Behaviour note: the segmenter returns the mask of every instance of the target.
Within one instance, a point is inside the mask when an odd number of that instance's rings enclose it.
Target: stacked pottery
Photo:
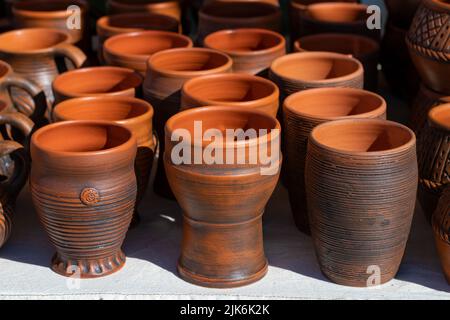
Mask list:
[[[67,277],[75,275],[79,278],[93,278],[110,274],[122,268],[126,259],[121,247],[132,218],[136,197],[136,177],[134,171],[134,163],[136,152],[136,139],[128,129],[110,122],[80,121],[69,121],[49,125],[36,131],[32,137],[31,146],[32,167],[30,185],[34,205],[40,219],[51,241],[56,248],[56,253],[52,260],[52,270]]]
[[[447,187],[443,193],[440,200],[437,208],[433,216],[432,224],[434,232],[435,241],[438,253],[440,257],[442,268],[447,281],[450,285],[450,187]]]
[[[331,280],[337,284],[362,287],[382,284],[392,279],[397,272],[401,262],[408,237],[414,211],[418,176],[414,133],[406,127],[397,123],[378,119],[358,119],[333,121],[321,124],[312,131],[308,144],[305,178],[309,218],[313,242],[321,270]]]
[[[118,66],[132,69],[140,73],[144,76],[147,68],[147,61],[153,54],[164,50],[176,48],[188,48],[193,46],[192,42],[189,37],[177,33],[161,31],[138,31],[114,36],[105,41],[103,51],[105,64],[109,65]]]
[[[266,204],[274,190],[278,180],[281,161],[279,150],[280,126],[276,118],[260,111],[235,107],[223,107],[217,106],[191,109],[181,112],[170,119],[166,125],[166,150],[164,154],[164,163],[170,185],[184,213],[182,249],[178,264],[178,272],[183,279],[189,282],[208,287],[234,287],[254,283],[266,274],[268,265],[265,257],[263,245],[262,217]],[[229,129],[234,132],[254,130],[256,134],[248,139],[224,136]],[[215,150],[214,159],[205,158],[201,162],[193,161],[197,152],[206,153],[211,152],[211,148]],[[211,128],[215,133],[214,142],[210,143],[202,138]],[[195,137],[196,121],[203,123],[200,131],[201,137]],[[227,163],[221,159],[225,154],[232,155],[235,160]],[[251,160],[258,150],[267,150],[255,161]],[[271,158],[271,164],[263,164],[262,156]],[[183,161],[179,161],[181,145]]]
[[[197,77],[190,80],[185,83],[182,90],[181,110],[204,106],[213,106],[217,105],[224,106],[233,106],[263,111],[275,117],[277,113],[279,105],[279,88],[272,82],[260,77],[251,75],[230,73],[231,74],[221,74]]]
[[[55,121],[84,120],[100,120],[113,121],[124,126],[130,130],[136,137],[138,146],[135,165],[138,190],[135,211],[132,224],[138,222],[139,218],[137,211],[137,207],[144,197],[148,184],[157,143],[156,138],[153,134],[152,124],[153,112],[151,105],[144,101],[136,98],[123,96],[111,97],[103,97],[87,97],[70,99],[60,103],[56,106],[53,113]]]
[[[269,30],[261,29],[234,29],[232,30],[224,30],[215,32],[207,36],[204,40],[204,46],[213,49],[218,50],[227,54],[233,59],[233,72],[239,72],[251,74],[259,74],[265,76],[273,60],[286,54],[286,46],[284,37],[280,34]]]
[[[166,15],[175,18],[179,21],[181,20],[181,11],[180,2],[177,0],[136,0],[132,1],[126,0],[108,0],[107,4],[108,6],[109,12],[113,14],[129,12],[141,12],[154,13]]]
[[[343,34],[332,33],[328,34],[319,34],[301,37],[294,42],[294,51],[300,52],[307,51],[324,51],[333,52],[350,55],[357,59],[363,64],[364,70],[364,88],[371,91],[376,91],[378,84],[378,65],[379,51],[380,47],[378,42],[370,38],[351,34]]]
[[[305,163],[307,151],[308,138],[313,128],[322,123],[334,120],[361,118],[386,118],[386,102],[382,97],[370,92],[359,89],[343,88],[320,88],[298,92],[288,97],[284,102],[283,110],[284,122],[284,140],[286,152],[287,180],[290,202],[297,228],[304,233],[310,234],[307,210],[307,202],[305,190]]]
[[[418,144],[419,176],[420,180],[419,189],[419,200],[429,222],[436,207],[439,198],[446,185],[450,183],[450,104],[444,104],[431,109],[428,115],[428,125],[421,133]]]
[[[180,110],[181,100],[181,89],[185,82],[195,77],[206,75],[217,74],[231,72],[232,68],[232,61],[230,57],[225,54],[211,49],[195,48],[187,48],[185,49],[173,49],[162,51],[153,55],[148,61],[147,73],[145,78],[144,87],[144,97],[155,108],[155,128],[159,137],[164,137],[164,128],[166,121]],[[159,156],[158,163],[158,169],[155,178],[154,190],[159,194],[165,196],[172,197],[163,169],[163,159]],[[162,138],[160,141],[160,153],[164,152],[164,143]]]

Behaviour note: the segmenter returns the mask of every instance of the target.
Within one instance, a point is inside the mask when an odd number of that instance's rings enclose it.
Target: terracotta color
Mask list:
[[[204,76],[194,78],[186,82],[183,87],[182,91],[181,110],[190,108],[215,105],[226,106],[233,106],[260,110],[276,117],[279,105],[279,89],[273,82],[257,76],[231,73],[233,74],[223,74]]]
[[[126,259],[121,247],[132,218],[136,197],[136,179],[134,171],[134,163],[136,152],[136,139],[127,128],[109,122],[87,121],[69,121],[49,125],[40,129],[32,136],[31,147],[31,155],[33,163],[30,181],[30,187],[34,205],[40,219],[56,249],[56,253],[52,260],[52,270],[64,276],[72,276],[75,272],[82,278],[93,278],[107,275],[117,271],[124,265]]]
[[[138,190],[134,218],[136,223],[139,219],[137,211],[137,207],[142,200],[147,188],[149,180],[157,143],[156,138],[153,134],[152,124],[153,116],[153,109],[150,104],[142,100],[132,97],[121,96],[115,97],[87,97],[70,99],[58,104],[55,108],[53,113],[55,121],[82,120],[100,120],[113,121],[126,127],[134,134],[137,140],[138,149],[136,159],[135,166]]]
[[[204,5],[199,12],[198,36],[197,39],[198,43],[202,44],[205,37],[213,32],[226,29],[247,28],[263,28],[278,32],[281,32],[281,14],[279,6],[274,5],[263,1],[228,1],[224,2],[217,1]]]
[[[91,67],[67,72],[58,76],[53,83],[53,90],[55,95],[56,103],[72,98],[91,96],[126,96],[133,97],[139,95],[143,80],[142,76],[138,73],[131,69],[118,67]]]
[[[233,71],[251,74],[265,75],[272,62],[277,58],[286,54],[286,45],[284,37],[280,34],[269,30],[261,29],[244,29],[232,29],[219,31],[209,34],[204,40],[204,47],[218,50],[227,54],[233,59]]]
[[[428,125],[421,133],[418,144],[419,175],[420,177],[419,200],[428,220],[431,221],[431,217],[436,207],[439,197],[447,184],[450,184],[450,102],[433,108],[428,112]]]
[[[450,3],[445,0],[424,0],[417,12],[407,36],[406,40],[412,60],[418,71],[424,83],[430,88],[438,92],[445,94],[450,94],[450,59],[448,49],[450,45]]]
[[[172,32],[158,31],[137,31],[139,32],[128,33],[114,36],[108,39],[104,44],[104,61],[109,65],[131,68],[145,76],[147,66],[147,60],[155,53],[164,50],[176,48],[188,48],[194,46],[189,37]]]
[[[232,59],[227,55],[214,50],[201,48],[186,48],[184,49],[173,49],[162,51],[153,55],[148,61],[147,72],[144,84],[144,98],[155,108],[155,127],[159,137],[164,137],[164,125],[168,119],[180,111],[181,101],[181,89],[185,82],[195,77],[206,75],[217,74],[231,72],[232,66]],[[173,198],[163,170],[163,161],[161,156],[158,160],[158,169],[155,178],[154,191],[161,195]],[[160,154],[164,153],[164,143],[162,138],[160,144]]]
[[[436,245],[438,253],[440,257],[442,268],[448,284],[450,284],[450,187],[447,187],[440,199],[437,209],[433,215],[433,227]]]
[[[180,2],[177,0],[112,0],[108,0],[107,4],[109,9],[109,12],[115,14],[119,13],[132,12],[144,12],[162,14],[176,18],[179,22],[181,19],[181,11]]]
[[[267,261],[263,250],[262,216],[265,206],[277,184],[281,162],[276,163],[276,175],[261,175],[262,164],[258,161],[254,164],[239,165],[221,164],[208,165],[204,164],[185,164],[175,165],[172,161],[171,152],[177,142],[170,139],[177,135],[175,129],[187,129],[193,137],[194,121],[203,121],[203,133],[208,129],[268,129],[267,141],[273,144],[280,135],[270,130],[280,128],[279,121],[263,112],[235,107],[206,107],[186,110],[172,117],[166,124],[166,150],[164,156],[165,167],[170,185],[184,213],[182,250],[178,265],[178,272],[183,279],[194,284],[210,287],[235,287],[252,283],[263,277],[267,271]],[[260,146],[264,140],[260,137],[242,141],[233,141],[228,150],[234,150],[234,157],[238,154],[245,155],[245,163],[249,163],[249,146]],[[210,142],[194,142],[188,146],[193,150],[200,147],[202,151]]]
[[[403,125],[389,121],[377,119],[358,119],[333,121],[322,124],[313,129],[309,139],[307,156],[305,181],[312,238],[321,270],[331,281],[342,285],[364,287],[377,284],[374,274],[379,274],[379,285],[388,282],[396,275],[402,259],[409,234],[414,211],[418,179],[416,153],[416,140],[413,132]],[[380,269],[370,269],[375,265]]]
[[[389,15],[389,20],[397,26],[405,29],[409,28],[410,25],[413,19],[418,7],[422,0],[406,0],[401,1],[395,0],[384,0],[387,7]]]
[[[77,67],[81,67],[87,59],[81,50],[74,46],[69,44],[69,35],[56,29],[34,28],[24,29],[16,30],[0,34],[0,58],[10,64],[14,72],[36,83],[44,91],[47,98],[48,110],[52,106],[54,99],[53,93],[51,87],[52,82],[57,76],[59,72],[55,58],[60,57],[68,58]],[[14,90],[13,95],[13,99],[29,99],[27,94]],[[27,105],[33,105],[32,100]]]
[[[273,5],[277,6],[281,5],[279,4],[279,0],[241,0],[239,1],[246,2],[256,2],[254,1],[266,2]],[[237,1],[235,0],[202,0],[203,4],[208,4],[212,2],[218,2],[216,1],[224,2]]]
[[[350,55],[357,59],[363,64],[364,70],[364,88],[371,91],[376,91],[378,86],[378,62],[380,46],[378,42],[370,38],[363,36],[347,34],[328,33],[330,34],[319,34],[302,37],[294,42],[294,51],[298,52],[309,51],[321,51],[332,52]]]
[[[305,163],[307,151],[308,138],[313,128],[322,123],[334,120],[358,118],[375,118],[386,119],[386,102],[381,96],[365,90],[348,88],[320,88],[298,92],[285,99],[283,107],[284,124],[285,162],[290,202],[297,228],[304,233],[310,234],[307,212],[307,201],[305,191]]]

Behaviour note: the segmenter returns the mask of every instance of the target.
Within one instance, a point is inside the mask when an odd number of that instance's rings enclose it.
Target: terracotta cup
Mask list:
[[[263,250],[262,216],[265,207],[278,181],[281,156],[274,162],[273,173],[265,175],[261,173],[264,166],[260,160],[250,161],[254,151],[265,146],[273,152],[269,155],[274,158],[279,151],[280,126],[276,118],[260,111],[235,107],[203,107],[184,111],[172,117],[166,124],[166,150],[164,154],[164,163],[170,185],[184,213],[182,249],[178,265],[178,272],[183,279],[194,284],[210,287],[234,287],[252,283],[263,277],[267,271],[267,261]],[[202,122],[202,134],[211,128],[220,134],[227,130],[260,130],[264,128],[267,132],[246,140],[236,140],[218,136],[215,141],[220,143],[214,147],[216,154],[231,154],[244,160],[238,164],[207,164],[203,161],[194,163],[194,150],[206,152],[210,143],[194,137],[195,126],[194,121]],[[191,156],[183,157],[186,161],[180,163],[177,158],[180,138],[191,140],[183,145],[183,154],[191,152]],[[186,137],[180,132],[189,133]]]
[[[331,281],[342,285],[364,287],[386,283],[396,275],[402,259],[409,234],[415,205],[417,182],[416,140],[413,132],[403,125],[389,121],[377,119],[334,120],[317,126],[311,133],[308,144],[305,181],[311,232],[316,254],[321,270]]]
[[[364,88],[371,91],[376,91],[378,86],[378,63],[380,46],[378,42],[368,37],[350,34],[327,33],[329,34],[319,34],[302,37],[294,42],[294,51],[298,52],[309,51],[319,51],[332,52],[350,55],[357,59],[363,64],[364,70]]]
[[[214,32],[207,36],[204,40],[204,47],[218,50],[227,54],[233,59],[233,71],[251,74],[257,74],[265,76],[273,60],[286,54],[286,45],[284,37],[279,33],[263,29],[232,29]]]
[[[181,110],[198,107],[218,105],[223,106],[232,106],[260,110],[276,117],[279,105],[279,89],[273,82],[257,76],[231,73],[232,74],[221,74],[197,77],[190,80],[185,83],[182,90]]]
[[[42,223],[51,241],[56,248],[56,253],[52,260],[52,270],[64,276],[77,276],[83,278],[93,278],[107,275],[117,271],[124,265],[126,259],[121,247],[132,218],[137,192],[134,164],[136,152],[136,139],[128,128],[110,122],[88,121],[69,121],[49,125],[33,133],[31,144],[31,155],[33,163],[30,181],[30,187],[35,208]]]
[[[447,187],[443,193],[441,197],[437,208],[433,216],[433,222],[432,224],[434,232],[434,236],[437,249],[438,253],[440,257],[442,267],[446,280],[450,285],[450,216],[450,187]]]
[[[215,50],[200,48],[182,48],[162,51],[155,54],[148,60],[147,72],[144,83],[144,98],[155,108],[155,128],[159,137],[164,137],[164,125],[168,119],[180,111],[181,103],[181,89],[185,82],[195,77],[206,75],[217,74],[231,72],[232,68],[232,59],[227,55]],[[159,156],[158,163],[158,169],[155,177],[154,190],[160,195],[173,198],[163,168],[163,159]],[[162,138],[160,141],[160,155],[164,150],[164,142]]]
[[[381,96],[365,90],[349,88],[320,88],[302,91],[291,95],[284,101],[283,109],[284,125],[285,161],[287,176],[287,184],[289,192],[289,198],[297,229],[310,235],[305,188],[305,165],[307,150],[308,138],[312,130],[319,124],[334,120],[360,118],[375,118],[386,119],[386,102]]]
[[[24,77],[31,81],[35,82],[45,93],[49,111],[54,101],[54,98],[51,86],[53,81],[58,75],[60,71],[64,71],[68,68],[61,69],[60,64],[55,59],[59,57],[68,58],[74,66],[81,67],[87,59],[82,51],[69,43],[69,38],[68,34],[55,29],[35,28],[30,28],[11,31],[0,34],[0,58],[11,65],[15,73]],[[30,101],[29,94],[14,88],[12,95],[13,99],[19,99],[28,106],[33,106],[33,101]]]
[[[153,54],[163,50],[178,48],[191,48],[193,44],[189,37],[172,32],[158,31],[139,31],[137,32],[129,33],[117,35],[110,38],[104,43],[104,61],[109,65],[124,67],[132,69],[144,75],[145,75],[147,67],[147,61]]]
[[[173,17],[180,21],[181,17],[181,10],[180,1],[176,0],[114,0],[108,0],[107,4],[108,6],[109,12],[114,14],[118,13],[133,12],[144,12],[162,14]]]
[[[70,99],[60,103],[54,109],[54,117],[55,121],[85,120],[100,120],[113,121],[126,127],[136,136],[138,148],[135,163],[135,167],[138,190],[135,211],[132,224],[139,221],[139,216],[137,211],[137,207],[144,197],[148,184],[157,144],[156,138],[153,134],[152,124],[153,114],[153,109],[150,104],[142,100],[132,97],[121,96],[113,97],[87,97]]]
[[[259,28],[268,29],[277,32],[281,32],[281,12],[279,6],[262,1],[215,1],[203,6],[199,12],[199,19],[197,40],[199,44],[203,44],[203,39],[208,35],[213,32],[226,29],[247,28]]]
[[[419,178],[420,178],[419,191],[419,200],[428,220],[431,221],[431,217],[436,207],[440,196],[446,185],[450,184],[450,102],[433,108],[428,112],[428,125],[421,133],[418,142]]]
[[[71,98],[91,96],[127,96],[132,97],[140,95],[143,79],[141,75],[132,69],[117,67],[106,66],[104,67],[93,67],[70,71],[58,76],[53,83],[53,89],[55,97],[55,105],[63,101]]]
[[[424,83],[430,88],[438,92],[445,94],[450,94],[450,59],[448,49],[450,45],[450,3],[446,0],[423,0],[414,18],[411,26],[407,35],[406,40],[412,60]]]

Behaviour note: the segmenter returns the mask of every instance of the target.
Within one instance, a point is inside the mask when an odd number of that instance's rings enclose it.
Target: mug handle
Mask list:
[[[54,51],[57,56],[61,56],[67,58],[73,63],[76,68],[81,68],[84,64],[86,62],[87,58],[83,51],[76,47],[76,46],[66,43],[62,43],[54,47]]]
[[[16,197],[26,183],[28,176],[28,163],[24,148],[21,144],[15,141],[11,140],[2,140],[0,143],[0,157],[11,155],[15,164],[15,167],[11,183],[7,187],[8,196],[12,197]],[[14,152],[14,156],[12,155]]]
[[[29,118],[23,114],[19,112],[7,112],[5,113],[0,113],[0,125],[9,125],[13,128],[19,131],[22,135],[19,139],[23,136],[23,139],[20,141],[28,146],[28,138],[33,130],[35,125],[33,121]],[[17,137],[16,132],[11,132],[12,137]]]

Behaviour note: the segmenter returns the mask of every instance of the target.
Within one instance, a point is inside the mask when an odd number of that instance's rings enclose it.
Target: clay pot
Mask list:
[[[421,0],[406,0],[401,1],[395,0],[384,0],[387,7],[389,15],[389,19],[396,25],[404,29],[408,29],[413,19]]]
[[[117,271],[124,265],[126,259],[121,247],[132,218],[136,197],[136,177],[134,171],[134,163],[136,152],[136,139],[128,128],[109,122],[83,121],[68,121],[49,125],[36,131],[31,140],[31,155],[33,163],[30,181],[30,187],[35,208],[42,223],[51,241],[56,248],[56,253],[52,260],[52,270],[64,276],[76,276],[82,278],[93,278],[107,275]]]
[[[321,270],[331,281],[342,285],[363,287],[386,283],[396,275],[402,259],[410,230],[415,204],[418,176],[414,133],[406,127],[394,122],[376,119],[358,119],[333,121],[321,124],[314,129],[309,137],[305,180],[310,224],[314,246]]]
[[[141,12],[154,13],[161,14],[173,17],[180,21],[181,17],[181,11],[180,2],[177,0],[112,0],[108,0],[107,4],[109,9],[109,13],[115,14],[129,12]]]
[[[36,83],[45,92],[49,111],[54,101],[54,98],[51,86],[52,82],[56,78],[60,71],[66,71],[61,69],[55,58],[60,57],[69,59],[76,68],[81,67],[87,59],[82,51],[76,47],[69,44],[69,38],[68,34],[55,29],[35,28],[30,28],[11,31],[0,34],[0,58],[10,64],[16,74],[20,75],[27,79]],[[21,103],[25,103],[29,106],[33,106],[33,101],[30,100],[28,93],[14,89],[12,95],[13,99],[21,100]]]
[[[203,44],[203,39],[208,35],[213,32],[226,29],[249,28],[261,28],[279,32],[281,31],[281,12],[279,6],[274,5],[263,1],[228,1],[224,2],[218,1],[204,5],[199,12],[199,19],[197,40],[199,44]]]
[[[266,175],[261,174],[263,166],[260,160],[250,162],[252,148],[261,148],[267,140],[270,149],[275,146],[271,156],[275,156],[274,152],[279,152],[279,123],[275,118],[261,111],[231,107],[206,107],[183,111],[173,117],[167,122],[165,139],[167,148],[164,154],[164,163],[170,185],[184,213],[182,250],[178,265],[179,275],[188,282],[207,287],[235,287],[252,283],[263,277],[267,270],[267,261],[263,250],[262,216],[266,204],[274,190],[278,180],[281,157],[274,161],[274,171]],[[232,153],[236,160],[238,155],[244,158],[242,164],[200,164],[187,164],[194,159],[194,150],[204,152],[210,143],[194,137],[194,121],[202,121],[202,133],[209,129],[227,130],[267,129],[268,134],[246,140],[220,141],[224,143],[216,147],[224,153]],[[173,162],[174,156],[172,152],[176,155],[180,136],[179,129],[185,129],[193,138],[183,146],[192,153],[187,162]]]
[[[180,111],[181,99],[181,89],[185,82],[195,77],[206,75],[217,74],[231,72],[232,66],[232,59],[225,54],[214,50],[201,48],[183,48],[181,49],[172,49],[159,52],[155,54],[148,60],[147,73],[145,78],[143,91],[145,99],[154,107],[155,113],[155,128],[159,137],[164,137],[164,125],[168,119]],[[155,177],[154,190],[160,195],[172,198],[173,197],[163,170],[163,161],[161,156],[158,160],[158,169]],[[160,145],[160,154],[164,153],[164,143],[161,138]]]
[[[319,124],[333,120],[359,118],[375,118],[386,119],[386,102],[381,96],[361,89],[341,88],[321,88],[303,91],[293,94],[286,99],[283,106],[284,126],[284,141],[286,150],[285,157],[289,198],[295,221],[298,229],[306,234],[310,234],[310,230],[307,209],[307,202],[305,190],[305,163],[307,151],[308,138],[312,130]]]
[[[433,226],[435,241],[438,253],[440,257],[442,268],[447,281],[450,284],[450,218],[450,187],[447,187],[443,193],[440,199],[439,204],[433,216]]]
[[[418,143],[418,150],[419,172],[420,181],[419,188],[419,200],[428,220],[431,221],[431,217],[436,207],[439,198],[446,185],[450,183],[450,127],[449,123],[450,119],[450,103],[432,108],[428,114],[428,126],[422,130]]]
[[[144,76],[147,68],[147,60],[155,53],[164,50],[176,48],[188,48],[193,46],[192,42],[189,37],[177,33],[161,31],[137,31],[139,32],[128,33],[114,36],[108,39],[104,44],[104,61],[109,65],[124,67],[132,69],[140,73]]]
[[[67,33],[70,35],[70,42],[78,45],[86,49],[89,47],[90,43],[87,19],[88,5],[86,1],[82,0],[30,0],[26,1],[21,1],[14,3],[13,7],[14,25],[18,28],[54,28]],[[67,9],[71,6],[77,6],[80,11],[72,11]],[[79,21],[73,18],[74,13],[80,15]],[[68,28],[68,23],[71,23],[75,26],[72,28]]]
[[[302,37],[294,42],[294,51],[298,52],[309,51],[320,51],[333,52],[350,55],[357,59],[363,64],[364,70],[364,88],[371,91],[376,91],[378,86],[378,68],[377,70],[380,46],[378,42],[368,37],[348,34],[340,34],[333,33],[329,34],[319,34]]]
[[[55,96],[55,105],[63,101],[71,98],[91,96],[126,96],[131,97],[140,96],[143,79],[141,75],[134,70],[126,68],[104,66],[106,67],[93,67],[70,71],[58,76],[53,83],[53,89]]]
[[[234,74],[222,74],[205,76],[194,78],[186,82],[182,90],[181,110],[198,107],[218,105],[223,106],[234,106],[242,108],[248,108],[262,111],[276,117],[279,105],[279,89],[273,82],[257,76],[232,73]]]
[[[178,20],[172,17],[160,14],[144,13],[138,13],[134,12],[132,13],[128,13],[105,16],[97,20],[96,26],[98,38],[98,54],[100,62],[104,62],[103,57],[103,43],[110,37],[115,35],[146,30],[156,30],[174,32],[178,32],[179,28],[179,24]]]
[[[424,0],[422,3],[415,16],[406,38],[406,42],[413,62],[423,81],[428,87],[438,92],[446,94],[450,94],[450,60],[448,54],[448,48],[450,45],[450,3],[445,0]]]
[[[151,105],[144,101],[136,98],[123,96],[113,97],[103,97],[87,97],[70,99],[58,104],[54,110],[54,121],[84,120],[102,120],[113,121],[126,127],[134,134],[137,140],[138,149],[136,159],[135,166],[138,190],[135,211],[133,218],[134,223],[140,220],[137,212],[137,208],[143,197],[147,189],[157,143],[156,138],[153,134],[152,124],[153,114],[153,109]]]
[[[242,73],[257,74],[265,76],[273,60],[286,54],[286,44],[284,38],[281,34],[269,30],[259,29],[234,29],[232,30],[224,30],[215,32],[207,36],[204,40],[204,47],[218,50],[227,54],[233,59],[233,71]]]

